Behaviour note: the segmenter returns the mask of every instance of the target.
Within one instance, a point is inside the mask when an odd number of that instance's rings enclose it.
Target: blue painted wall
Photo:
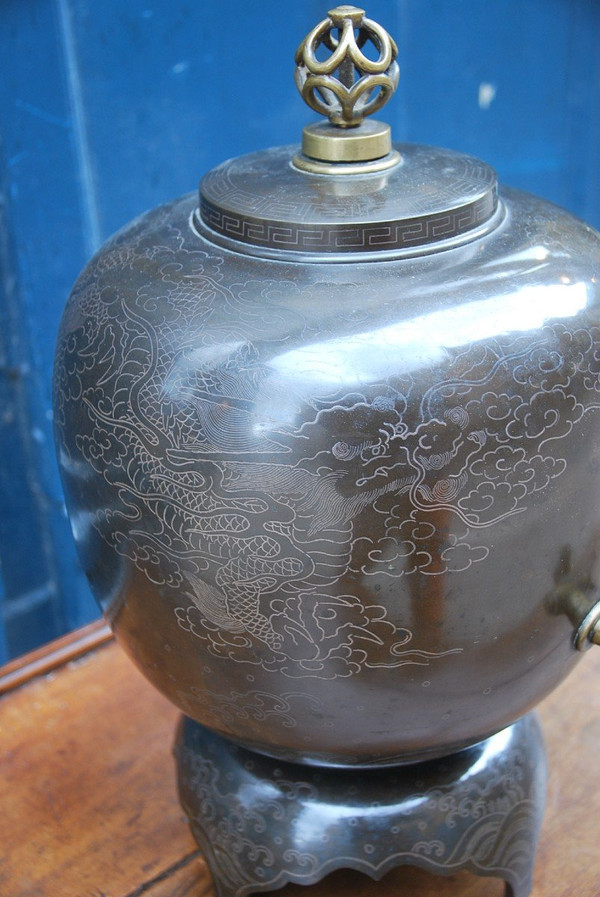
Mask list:
[[[310,114],[298,99],[292,79],[292,58],[298,42],[328,9],[326,2],[271,0],[256,3],[167,0],[5,0],[0,6],[0,649],[0,661],[84,623],[97,613],[74,556],[53,455],[50,387],[53,346],[61,311],[72,282],[88,257],[110,233],[147,208],[194,188],[201,174],[224,158],[279,143],[295,142]],[[595,0],[371,0],[366,9],[398,38],[402,74],[399,91],[384,117],[393,124],[394,138],[450,146],[483,157],[497,168],[503,182],[539,193],[600,227],[600,4]]]

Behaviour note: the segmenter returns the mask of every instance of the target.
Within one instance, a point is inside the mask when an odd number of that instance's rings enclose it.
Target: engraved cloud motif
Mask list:
[[[92,524],[103,539],[170,595],[178,624],[215,654],[294,676],[347,677],[366,667],[432,662],[437,654],[413,648],[411,629],[392,622],[384,606],[360,596],[352,586],[358,576],[388,580],[420,573],[433,577],[467,570],[489,555],[478,533],[526,510],[532,495],[550,488],[567,467],[559,445],[582,416],[599,406],[600,336],[548,323],[536,344],[514,335],[447,351],[444,377],[423,393],[411,375],[393,375],[358,390],[339,384],[317,390],[308,378],[282,382],[272,362],[278,349],[261,342],[261,320],[265,307],[277,315],[278,288],[271,283],[225,286],[219,274],[219,260],[187,246],[185,238],[172,227],[175,248],[152,246],[143,229],[129,233],[126,249],[116,237],[109,252],[81,278],[75,290],[81,312],[66,311],[59,349],[61,377],[57,383],[57,425],[63,429],[77,409],[79,429],[68,450],[70,466],[84,465],[102,477],[112,499],[95,513]],[[298,338],[328,339],[298,311],[285,309]],[[125,297],[109,283],[112,266],[130,270],[133,292]],[[256,643],[268,649],[265,658],[254,650]]]

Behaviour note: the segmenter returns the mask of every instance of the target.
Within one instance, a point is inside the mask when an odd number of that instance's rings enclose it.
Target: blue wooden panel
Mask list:
[[[91,247],[82,240],[81,198],[60,25],[52,5],[39,0],[25,4],[8,1],[0,10],[0,58],[10,64],[3,65],[0,98],[0,133],[3,143],[0,172],[3,220],[0,226],[3,247],[1,305],[3,326],[0,383],[3,416],[1,429],[2,485],[0,492],[0,545],[5,593],[2,605],[5,637],[11,654],[23,651],[84,621],[96,612],[76,562],[65,515],[52,446],[51,397],[51,371],[54,339],[62,306],[72,282]]]
[[[3,664],[7,662],[9,658],[8,646],[4,627],[0,627],[0,664]],[[0,566],[0,607],[4,606],[4,600],[5,596],[2,575],[1,563]]]
[[[303,123],[312,118],[295,93],[292,58],[298,42],[327,11],[327,3],[268,0],[261,3],[166,0],[27,0],[6,0],[0,6],[0,58],[3,62],[0,95],[0,300],[0,563],[2,579],[0,649],[13,654],[85,621],[96,612],[74,556],[52,450],[50,392],[53,345],[64,300],[81,266],[103,239],[141,211],[195,187],[201,174],[224,158],[270,145],[298,141]],[[399,39],[401,74],[399,93],[386,112],[396,139],[444,145],[479,155],[496,166],[504,182],[542,194],[600,226],[600,3],[589,0],[371,0],[366,9]]]
[[[470,0],[433,0],[427,3],[404,2],[400,32],[404,58],[403,103],[405,129],[408,139],[458,148],[482,157],[496,167],[504,183],[535,192],[589,218],[594,225],[600,226],[600,195],[595,167],[588,163],[596,152],[598,133],[600,6],[595,0],[508,0],[479,4]]]
[[[225,10],[219,3],[151,3],[146,0],[134,0],[126,5],[118,0],[107,0],[101,5],[80,2],[73,5],[73,29],[76,36],[90,143],[93,147],[95,178],[103,187],[97,196],[103,232],[111,232],[131,217],[164,200],[195,188],[201,173],[228,157],[272,144],[296,141],[306,116],[297,97],[292,77],[293,57],[298,41],[322,15],[322,4],[313,1],[302,4],[261,3],[257,4],[230,3]],[[119,66],[118,83],[126,86],[124,90],[116,89],[115,66]]]

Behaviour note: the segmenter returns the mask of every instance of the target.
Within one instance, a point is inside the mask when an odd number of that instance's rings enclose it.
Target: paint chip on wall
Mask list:
[[[478,101],[479,107],[483,110],[488,110],[496,95],[496,87],[494,84],[487,82],[481,82],[479,86],[478,97]]]

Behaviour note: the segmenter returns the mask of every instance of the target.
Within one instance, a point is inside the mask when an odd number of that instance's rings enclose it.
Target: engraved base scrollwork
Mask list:
[[[219,897],[242,897],[253,892],[274,890],[291,882],[310,886],[337,868],[351,868],[378,880],[395,866],[413,865],[444,876],[463,869],[482,876],[493,876],[505,880],[507,897],[529,897],[535,852],[545,804],[546,766],[543,738],[537,718],[531,715],[473,747],[439,760],[407,766],[365,770],[322,768],[283,763],[241,748],[183,716],[177,734],[175,748],[180,798],[195,837],[207,859]]]

